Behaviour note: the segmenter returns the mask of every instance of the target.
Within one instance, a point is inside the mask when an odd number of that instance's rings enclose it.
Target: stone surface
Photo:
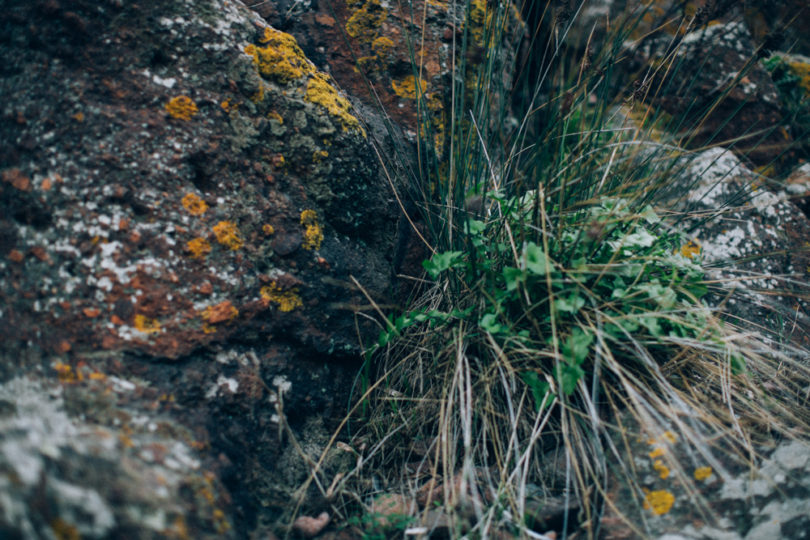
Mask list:
[[[289,446],[293,436],[317,460],[347,403],[362,336],[373,336],[377,327],[358,313],[368,305],[367,294],[383,303],[390,281],[397,217],[390,191],[356,111],[328,75],[309,62],[292,37],[275,29],[239,2],[176,2],[11,2],[0,15],[0,115],[0,381],[3,411],[0,439],[1,527],[5,535],[53,537],[237,537],[264,530],[292,508],[292,492],[307,476],[308,466]],[[283,463],[284,481],[268,482]]]

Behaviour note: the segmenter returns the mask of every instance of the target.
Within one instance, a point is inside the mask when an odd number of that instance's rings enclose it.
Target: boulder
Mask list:
[[[291,493],[307,476],[310,467],[287,445],[299,440],[317,460],[348,401],[363,339],[375,336],[376,326],[364,313],[371,298],[383,303],[391,282],[397,215],[389,181],[381,174],[367,128],[335,81],[307,58],[292,36],[273,27],[239,2],[58,2],[12,2],[0,15],[0,115],[0,404],[1,530],[10,537],[236,537],[258,530],[295,508]]]

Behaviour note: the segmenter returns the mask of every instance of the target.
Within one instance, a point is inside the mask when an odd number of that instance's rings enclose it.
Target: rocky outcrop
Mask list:
[[[257,508],[276,518],[290,506],[290,492],[307,470],[285,453],[293,431],[310,440],[311,451],[347,403],[360,341],[376,328],[363,313],[372,297],[383,302],[390,280],[397,217],[389,182],[381,175],[365,124],[331,77],[308,60],[292,36],[274,28],[238,2],[41,2],[14,2],[2,12],[0,162],[0,350],[2,354],[0,469],[4,531],[25,536],[146,537],[163,533],[195,538],[244,534],[258,526]],[[288,482],[267,483],[282,462]]]

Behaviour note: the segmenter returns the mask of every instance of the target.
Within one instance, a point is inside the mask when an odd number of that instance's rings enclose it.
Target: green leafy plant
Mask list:
[[[420,488],[413,475],[422,474],[443,486],[431,510],[444,512],[451,532],[485,537],[494,530],[526,533],[528,488],[544,477],[550,451],[565,455],[564,480],[549,489],[580,500],[587,535],[594,535],[605,491],[609,457],[620,455],[613,441],[623,423],[637,422],[639,432],[679,431],[708,457],[713,443],[753,452],[747,440],[729,436],[729,425],[807,428],[808,414],[762,390],[761,381],[778,385],[784,396],[794,396],[807,370],[730,325],[706,300],[719,289],[706,276],[698,249],[679,227],[685,217],[670,183],[684,167],[684,150],[652,136],[663,122],[646,108],[639,126],[626,122],[642,104],[622,98],[632,92],[613,72],[634,24],[632,19],[616,25],[598,48],[582,47],[573,61],[561,51],[569,21],[558,16],[547,28],[546,54],[535,70],[507,66],[510,55],[500,44],[510,16],[508,3],[467,2],[467,17],[484,8],[484,34],[473,39],[466,24],[448,102],[450,126],[442,132],[422,99],[418,146],[418,183],[409,190],[432,254],[424,261],[421,285],[407,306],[384,319],[378,340],[367,348],[364,380],[353,412],[353,444],[369,449],[354,472],[356,493],[372,484],[413,494]],[[536,76],[519,78],[513,87],[503,87],[502,70],[524,71]],[[701,411],[699,422],[684,422],[684,411]],[[776,377],[787,365],[801,378]],[[511,116],[510,104],[521,110],[516,119]],[[475,48],[476,40],[492,46]]]

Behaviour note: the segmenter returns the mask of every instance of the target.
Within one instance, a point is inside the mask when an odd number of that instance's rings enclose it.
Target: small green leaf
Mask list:
[[[451,268],[456,266],[461,262],[463,253],[460,251],[447,251],[449,252],[437,253],[429,260],[423,261],[423,266],[430,276],[435,279],[443,272]]]
[[[647,223],[652,224],[658,223],[662,220],[660,218],[649,204],[641,211],[641,217],[643,217]]]
[[[532,242],[529,242],[525,250],[525,257],[526,269],[530,272],[536,275],[545,275],[548,271],[548,266],[544,251],[541,247]]]
[[[584,375],[584,371],[578,366],[565,363],[559,365],[560,383],[560,387],[565,395],[570,395],[574,392],[579,381]]]
[[[575,327],[562,346],[561,351],[568,362],[574,365],[581,365],[587,357],[594,338],[593,334],[578,327]]]
[[[554,303],[555,309],[559,312],[574,314],[585,305],[585,299],[575,294],[571,294],[567,299],[561,298],[556,299]]]
[[[479,326],[486,331],[492,334],[496,334],[503,333],[508,329],[499,323],[498,320],[497,315],[490,313],[488,313],[483,316],[479,322]]]
[[[526,277],[526,273],[522,270],[517,268],[511,267],[507,267],[503,269],[504,281],[507,291],[512,291],[516,289],[520,283],[524,281]]]
[[[537,373],[533,371],[526,371],[520,374],[522,380],[526,383],[532,395],[536,409],[538,412],[548,407],[553,399],[554,395],[550,391],[550,386],[548,382],[541,379]]]

